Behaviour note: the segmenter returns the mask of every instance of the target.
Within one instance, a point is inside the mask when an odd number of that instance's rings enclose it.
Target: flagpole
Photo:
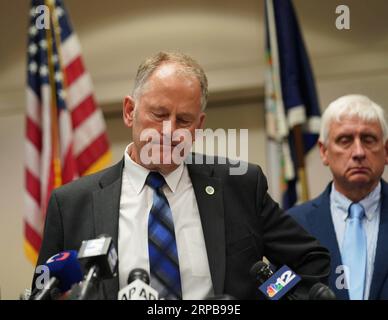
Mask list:
[[[51,91],[51,124],[52,122],[51,131],[52,141],[53,155],[54,183],[54,187],[58,187],[62,184],[61,173],[61,166],[59,150],[59,143],[58,120],[58,112],[56,94],[56,85],[54,75],[55,73],[53,61],[53,41],[51,32],[51,28],[52,14],[54,14],[54,9],[50,0],[45,0],[45,4],[49,7],[50,24],[50,28],[46,29],[47,49],[47,61],[49,72],[49,80]]]
[[[298,124],[293,127],[292,131],[294,136],[295,142],[295,147],[297,162],[297,174],[299,179],[301,189],[300,198],[301,203],[309,200],[309,194],[307,178],[307,174],[305,166],[305,161],[303,137],[302,129],[302,125]]]

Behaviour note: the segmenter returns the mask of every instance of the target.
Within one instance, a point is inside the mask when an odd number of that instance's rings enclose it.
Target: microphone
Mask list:
[[[268,280],[269,278],[273,276],[273,272],[270,268],[268,264],[263,261],[259,261],[253,265],[250,270],[250,274],[257,282],[261,284]]]
[[[309,300],[336,300],[336,297],[333,291],[327,286],[320,282],[318,282],[312,286],[309,292]]]
[[[64,251],[53,256],[49,258],[45,264],[48,268],[50,277],[49,282],[41,290],[37,291],[31,295],[30,300],[41,300],[56,299],[60,294],[65,292],[69,290],[73,284],[77,283],[82,280],[83,276],[82,272],[81,267],[77,259],[77,251],[73,250],[68,251]]]
[[[287,266],[285,265],[278,270],[274,273],[270,268],[268,264],[262,261],[258,261],[258,262],[254,264],[250,270],[250,274],[259,284],[259,290],[264,294],[267,299],[274,300],[278,300],[284,296],[285,296],[287,300],[298,300],[295,296],[291,294],[287,294],[291,289],[295,287],[297,283],[301,282],[301,277],[294,272]]]
[[[75,287],[70,296],[70,299],[83,300],[90,298],[93,291],[101,280],[106,279],[113,278],[116,274],[118,258],[116,250],[111,237],[106,235],[100,235],[97,239],[87,240],[82,242],[78,255],[78,259],[84,266],[85,270],[88,270],[82,283],[77,287]]]
[[[129,274],[127,283],[129,284],[118,292],[118,300],[158,300],[159,296],[158,292],[149,285],[150,281],[148,273],[143,269],[137,268],[132,270]]]

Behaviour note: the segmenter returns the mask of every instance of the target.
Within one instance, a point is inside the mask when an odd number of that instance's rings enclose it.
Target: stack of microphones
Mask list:
[[[99,293],[99,287],[102,280],[112,278],[117,276],[117,265],[118,259],[116,250],[111,237],[102,235],[95,239],[83,241],[78,253],[74,250],[64,251],[55,255],[48,259],[44,266],[37,266],[37,270],[42,271],[42,275],[36,278],[34,291],[29,295],[28,299],[33,300],[56,300],[60,299],[75,300],[83,300],[100,299],[104,298]],[[158,300],[159,296],[158,292],[150,286],[150,279],[148,274],[144,269],[136,268],[129,273],[128,280],[128,285],[121,289],[118,294],[118,300]]]
[[[102,235],[95,239],[83,241],[78,253],[74,250],[64,251],[53,256],[42,266],[38,266],[36,269],[44,272],[35,279],[35,287],[29,298],[31,300],[54,300],[61,299],[78,300],[99,299],[104,298],[100,289],[101,281],[117,276],[118,258],[116,250],[111,237],[106,235]],[[335,300],[335,294],[323,283],[317,282],[309,288],[308,295],[302,297],[296,293],[296,288],[302,278],[285,265],[274,273],[268,264],[260,260],[252,266],[250,273],[259,289],[268,300],[278,300],[282,298],[289,300]],[[129,273],[127,285],[118,292],[118,300],[159,300],[159,293],[150,286],[150,279],[148,274],[144,269],[136,268]],[[228,295],[223,295],[212,297],[207,297],[206,300],[233,300],[234,298]]]
[[[99,286],[102,280],[112,278],[116,275],[118,257],[112,238],[106,235],[102,235],[95,239],[83,241],[80,249],[78,255],[76,250],[64,251],[55,255],[48,259],[45,265],[36,267],[43,273],[35,279],[35,287],[29,298],[31,300],[49,300],[64,299],[77,300],[98,299],[98,294]],[[85,273],[81,272],[84,268]]]

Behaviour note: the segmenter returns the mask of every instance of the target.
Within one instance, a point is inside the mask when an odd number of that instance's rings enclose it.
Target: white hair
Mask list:
[[[371,100],[366,96],[353,94],[343,96],[330,103],[326,110],[323,113],[322,117],[319,141],[325,145],[327,145],[330,126],[333,121],[338,122],[345,118],[357,118],[366,122],[379,122],[382,130],[384,143],[388,138],[388,128],[384,112],[381,106],[380,106]]]

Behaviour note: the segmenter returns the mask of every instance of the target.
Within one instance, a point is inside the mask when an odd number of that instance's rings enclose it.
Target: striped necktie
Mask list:
[[[358,203],[352,203],[349,208],[349,215],[347,221],[342,250],[342,260],[345,267],[345,275],[348,269],[347,280],[350,300],[363,300],[366,274],[367,252],[367,244],[365,232],[362,223],[365,213],[364,208]]]
[[[148,226],[148,243],[151,283],[151,286],[155,288],[159,293],[160,298],[171,299],[182,299],[180,273],[176,241],[172,213],[168,202],[162,190],[165,181],[162,175],[157,172],[150,172],[146,180],[146,184],[150,186],[154,191],[153,196],[153,204],[149,215]]]

